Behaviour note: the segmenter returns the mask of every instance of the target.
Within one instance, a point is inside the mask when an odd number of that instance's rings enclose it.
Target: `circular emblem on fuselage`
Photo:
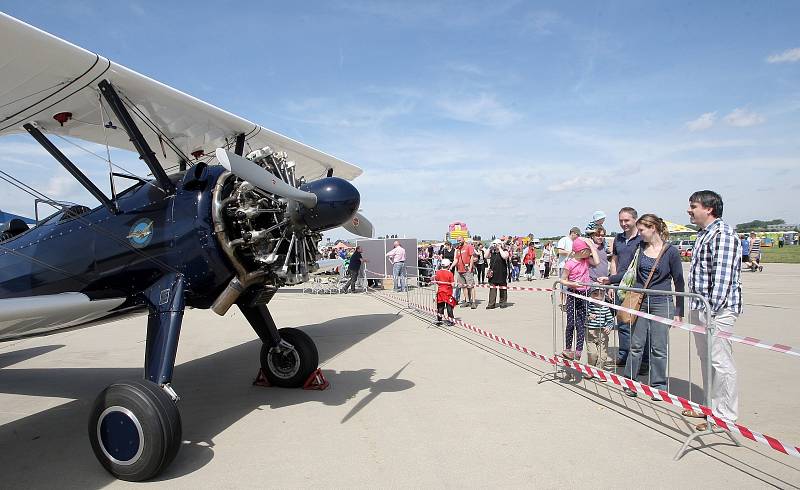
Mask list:
[[[153,221],[148,218],[144,218],[135,222],[131,228],[127,238],[132,245],[137,248],[142,248],[147,246],[151,242],[153,234]]]

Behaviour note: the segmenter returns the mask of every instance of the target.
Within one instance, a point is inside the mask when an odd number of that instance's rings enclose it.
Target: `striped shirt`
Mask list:
[[[616,324],[615,317],[608,306],[601,305],[594,303],[588,303],[588,313],[585,325],[586,328],[603,328],[605,327],[614,328]]]
[[[761,240],[757,237],[751,240],[749,254],[751,258],[758,259],[760,258]]]
[[[693,250],[689,275],[689,292],[700,294],[708,300],[713,314],[717,314],[723,309],[728,309],[737,314],[742,312],[741,286],[740,282],[741,266],[740,240],[731,227],[718,218],[705,229],[698,232]],[[692,299],[691,309],[700,310],[703,303],[697,299]]]

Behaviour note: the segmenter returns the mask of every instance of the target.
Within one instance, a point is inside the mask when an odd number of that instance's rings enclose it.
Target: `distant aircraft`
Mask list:
[[[323,231],[340,226],[357,235],[372,237],[373,225],[359,213],[360,194],[349,181],[362,173],[357,167],[201,101],[8,16],[0,14],[0,79],[0,135],[27,132],[101,203],[97,208],[55,202],[35,189],[27,188],[35,198],[56,204],[59,211],[35,223],[11,219],[0,243],[0,341],[45,333],[61,328],[89,324],[132,312],[148,313],[143,379],[112,384],[99,395],[90,414],[88,433],[95,456],[110,473],[123,480],[140,481],[161,473],[174,458],[181,444],[181,422],[171,381],[185,307],[209,308],[222,316],[236,304],[263,342],[260,363],[273,386],[299,387],[318,366],[318,353],[313,340],[300,330],[277,327],[266,305],[280,286],[303,282],[317,267],[317,250]],[[148,179],[115,172],[110,177],[131,181],[130,188],[106,196],[47,136],[61,135],[137,152],[153,177]]]

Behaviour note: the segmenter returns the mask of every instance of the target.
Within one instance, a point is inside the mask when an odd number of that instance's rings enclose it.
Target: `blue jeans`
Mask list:
[[[405,262],[398,262],[393,264],[393,268],[392,273],[393,277],[394,289],[396,291],[407,291],[406,274],[406,269]]]
[[[622,375],[635,380],[641,366],[644,352],[649,350],[649,379],[648,384],[654,388],[663,390],[667,390],[667,373],[669,326],[656,321],[638,317],[633,329],[630,346],[630,351]],[[674,314],[674,307],[671,300],[652,302],[645,298],[640,310],[661,317],[671,319]]]
[[[617,364],[625,364],[627,360],[630,348],[631,338],[631,330],[628,323],[620,322],[617,325],[618,338],[619,340],[618,353],[616,357]],[[650,348],[649,339],[647,339],[643,350],[643,354],[641,360],[641,364],[649,365],[649,352]],[[616,300],[615,304],[620,305],[620,301]]]

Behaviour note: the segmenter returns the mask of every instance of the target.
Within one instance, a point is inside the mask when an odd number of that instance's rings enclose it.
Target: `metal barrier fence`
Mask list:
[[[561,288],[562,292],[553,296],[553,350],[555,354],[580,363],[585,344],[588,365],[636,381],[645,377],[646,385],[655,389],[652,396],[654,401],[664,401],[659,390],[708,407],[712,407],[711,390],[703,385],[699,402],[693,381],[695,374],[692,364],[695,353],[692,348],[694,334],[705,336],[705,359],[711,360],[712,346],[711,337],[715,334],[716,326],[708,300],[699,294],[692,293],[592,284],[579,283],[581,290],[564,288],[557,280],[552,287]],[[699,301],[705,327],[691,325],[693,335],[687,335],[686,352],[673,348],[676,343],[670,340],[670,330],[673,325],[678,301],[685,301],[684,316],[688,315],[693,300]],[[628,325],[621,324],[614,313],[612,333],[605,340],[603,332],[591,332],[587,326],[590,304],[613,311],[627,311],[636,319]],[[605,344],[607,352],[612,352],[614,361],[620,358],[620,327],[624,325],[628,330],[628,346],[624,357],[627,362],[621,366],[613,361],[609,362],[601,352],[592,352],[600,344]],[[606,301],[612,296],[617,297],[621,292],[628,293],[632,292],[645,294],[639,311],[620,308],[619,302]],[[723,432],[728,434],[736,445],[741,445],[732,434],[708,422],[706,430],[691,433],[673,459],[679,459],[693,440],[706,435]],[[556,363],[552,374],[556,377],[561,373],[568,377],[578,372],[563,364]],[[706,372],[701,377],[710,382],[713,378],[711,361],[698,367]],[[573,334],[578,354],[570,355]],[[601,298],[591,296],[591,291],[601,291]],[[625,387],[626,392],[636,397],[636,391]],[[685,359],[685,371],[681,368],[679,358]],[[583,326],[578,317],[581,310],[583,314]],[[594,375],[581,373],[590,379]],[[634,345],[642,351],[634,352]],[[594,341],[590,342],[590,332]]]
[[[344,293],[350,277],[348,269],[342,266],[338,272],[330,274],[323,273],[313,275],[309,283],[303,287],[303,293],[308,294],[339,294]],[[366,292],[367,288],[368,280],[366,276],[367,271],[363,264],[358,272],[359,277],[356,281],[355,286],[356,291]]]
[[[560,374],[571,375],[578,373],[604,381],[610,381],[615,385],[649,396],[656,396],[668,404],[705,415],[709,423],[707,430],[690,434],[674,458],[680,458],[693,439],[714,433],[727,432],[735,444],[740,445],[732,434],[737,434],[788,455],[800,458],[800,447],[782,442],[778,439],[724,419],[711,410],[710,390],[703,390],[704,396],[697,394],[692,381],[700,367],[706,369],[707,379],[711,380],[710,363],[703,366],[692,362],[692,335],[687,340],[686,371],[681,371],[680,363],[672,362],[667,355],[667,390],[649,387],[649,378],[652,373],[648,372],[648,384],[618,374],[619,369],[608,370],[603,367],[592,366],[559,356],[560,325],[564,327],[564,312],[560,313],[561,294],[569,296],[570,292],[563,292],[557,281],[552,288],[478,285],[476,289],[504,289],[512,291],[547,292],[553,307],[553,354],[543,354],[521,344],[457,318],[450,318],[452,324],[499,343],[520,353],[551,365],[553,369],[552,373],[556,378]],[[408,283],[406,291],[399,291],[368,288],[367,293],[378,293],[378,297],[397,307],[399,311],[408,310],[424,318],[432,319],[437,317],[435,294],[437,287],[436,282],[415,279]],[[717,335],[732,341],[794,356],[800,355],[797,349],[784,345],[746,337],[740,337],[716,329],[713,320],[706,313],[706,327],[655,315],[647,311],[647,305],[644,311],[626,310],[635,315],[671,327],[706,336],[706,359],[711,359],[709,337]],[[656,295],[680,296],[687,299],[696,298],[703,304],[705,313],[710,311],[709,304],[697,295],[611,286],[602,286],[603,290],[622,290],[643,292]],[[627,309],[616,304],[599,301],[615,311]],[[680,349],[681,341],[668,343],[671,353]],[[579,297],[588,303],[596,302],[593,298]],[[595,283],[591,287],[601,287]]]

